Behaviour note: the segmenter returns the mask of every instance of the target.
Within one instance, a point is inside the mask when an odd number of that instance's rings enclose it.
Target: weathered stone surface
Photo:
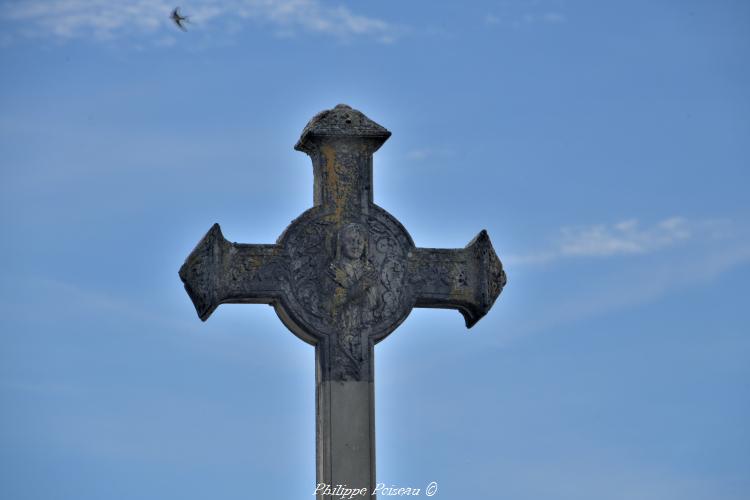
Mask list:
[[[388,130],[371,120],[362,113],[344,104],[340,104],[330,110],[324,110],[311,119],[305,127],[298,142],[295,146],[296,150],[309,153],[316,150],[318,141],[325,138],[329,139],[342,138],[356,138],[361,142],[362,140],[373,148],[371,152],[375,151],[392,135]]]
[[[390,132],[350,106],[340,105],[318,114],[307,124],[295,148],[310,155],[314,173],[314,206],[293,221],[274,244],[260,245],[231,243],[225,239],[216,223],[190,254],[179,273],[201,319],[205,321],[220,303],[271,303],[282,321],[295,335],[316,347],[318,482],[374,488],[373,346],[386,337],[406,318],[413,307],[455,308],[462,313],[469,329],[487,313],[506,284],[506,276],[485,230],[480,232],[464,249],[417,248],[406,230],[393,216],[372,202],[372,154],[390,137]]]

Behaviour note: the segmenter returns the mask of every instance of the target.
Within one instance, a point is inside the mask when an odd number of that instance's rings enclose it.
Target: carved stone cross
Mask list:
[[[316,115],[305,127],[295,149],[311,156],[314,173],[314,205],[291,223],[274,244],[233,244],[225,239],[216,223],[191,253],[178,273],[201,319],[205,321],[220,303],[270,303],[284,324],[299,338],[315,346],[317,483],[366,490],[369,497],[375,489],[374,382],[374,345],[391,333],[415,307],[448,308],[460,310],[469,329],[488,312],[506,283],[506,275],[484,229],[463,249],[436,249],[416,247],[407,231],[392,215],[373,203],[372,178],[372,155],[392,134],[353,108],[342,104]],[[319,500],[333,497],[321,490],[316,493]]]

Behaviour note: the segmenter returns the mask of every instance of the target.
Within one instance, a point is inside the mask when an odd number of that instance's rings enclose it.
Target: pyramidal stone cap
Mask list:
[[[369,139],[373,147],[372,152],[376,151],[391,135],[390,131],[370,119],[361,112],[345,104],[339,104],[332,109],[323,111],[314,116],[303,129],[300,139],[295,146],[295,150],[309,153],[315,150],[322,139],[351,138],[360,138]]]

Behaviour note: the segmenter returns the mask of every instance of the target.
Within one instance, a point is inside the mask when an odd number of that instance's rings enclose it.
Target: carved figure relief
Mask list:
[[[318,215],[309,213],[294,222],[287,233],[285,246],[290,255],[292,307],[299,303],[295,318],[323,333],[335,336],[344,356],[353,362],[359,362],[363,353],[362,347],[368,340],[368,335],[376,335],[401,321],[411,305],[404,287],[404,280],[407,256],[410,246],[409,238],[387,213],[378,211],[361,221],[352,220],[339,223],[333,214]]]
[[[382,309],[382,301],[378,291],[380,285],[377,271],[368,258],[368,234],[364,227],[356,223],[349,223],[338,232],[336,254],[327,271],[327,277],[332,283],[332,311],[334,320],[338,327],[344,330],[357,330],[372,324]]]

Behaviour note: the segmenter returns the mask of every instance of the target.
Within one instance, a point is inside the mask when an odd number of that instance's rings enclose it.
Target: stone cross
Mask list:
[[[394,217],[373,202],[372,175],[373,155],[392,133],[352,108],[342,104],[316,115],[304,129],[295,149],[311,156],[314,175],[314,205],[292,222],[274,244],[245,244],[228,242],[216,223],[187,258],[179,274],[200,318],[205,321],[221,303],[259,303],[272,305],[282,322],[299,338],[315,347],[316,395],[316,463],[318,484],[366,490],[369,497],[375,489],[374,382],[374,347],[402,323],[413,307],[448,308],[460,311],[469,329],[488,312],[506,283],[506,275],[484,229],[463,249],[417,248],[406,230]],[[319,500],[334,497],[320,488],[316,493]]]

